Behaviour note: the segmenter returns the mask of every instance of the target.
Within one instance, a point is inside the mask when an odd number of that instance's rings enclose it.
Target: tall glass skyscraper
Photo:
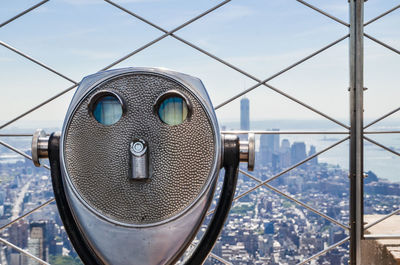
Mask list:
[[[245,97],[243,97],[240,102],[240,130],[250,130],[250,121],[249,104],[249,99]]]

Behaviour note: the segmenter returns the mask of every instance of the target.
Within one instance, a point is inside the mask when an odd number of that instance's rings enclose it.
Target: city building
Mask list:
[[[288,139],[283,139],[281,144],[280,151],[280,167],[283,168],[288,168],[291,164],[291,149],[290,143]]]
[[[41,259],[43,259],[43,257],[41,252],[42,246],[43,248],[41,240],[38,238],[28,238],[28,252],[37,257]],[[32,259],[26,258],[24,258],[24,260],[23,265],[39,265],[41,264],[37,261]]]
[[[39,258],[43,260],[47,260],[45,239],[46,225],[46,223],[44,222],[35,222],[30,224],[30,234],[28,240],[28,250],[34,255]],[[32,259],[30,259],[28,263],[28,265],[35,265],[39,264],[38,262]]]
[[[311,145],[310,148],[308,155],[308,156],[312,156],[312,155],[316,154],[316,147],[313,145]],[[310,164],[313,165],[317,165],[318,163],[318,156],[314,158],[309,161]]]
[[[262,134],[260,137],[260,144],[261,164],[266,166],[270,166],[274,168],[280,167],[279,166],[279,157],[280,145],[279,147],[280,135],[278,134]],[[279,129],[267,129],[267,131],[279,131]]]
[[[291,148],[291,160],[292,164],[294,164],[298,163],[306,158],[306,147],[304,142],[294,142]]]
[[[240,102],[240,130],[250,130],[250,112],[249,99],[245,97],[243,97]]]
[[[9,237],[10,242],[22,248],[26,248],[27,247],[28,233],[28,229],[29,225],[24,221],[21,221],[14,224],[8,229]],[[19,253],[19,252],[13,249],[13,253]]]

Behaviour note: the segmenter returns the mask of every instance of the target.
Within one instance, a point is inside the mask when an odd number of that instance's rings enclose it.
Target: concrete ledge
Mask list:
[[[362,240],[362,265],[400,265],[400,239],[381,239],[377,240]],[[365,232],[365,234],[400,234],[400,215],[395,215],[380,223],[372,227]],[[383,217],[385,215],[367,215],[363,218],[366,224],[371,223]]]

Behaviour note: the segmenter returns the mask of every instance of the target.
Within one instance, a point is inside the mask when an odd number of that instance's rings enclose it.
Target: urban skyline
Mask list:
[[[341,240],[347,236],[344,230],[318,217],[276,194],[272,194],[264,189],[260,190],[234,203],[221,237],[214,249],[214,253],[236,264],[294,264],[329,245]],[[271,184],[320,210],[324,210],[331,217],[343,223],[348,222],[348,209],[347,172],[338,166],[319,162],[317,157],[283,175]],[[3,234],[10,242],[24,248],[36,256],[45,260],[71,257],[64,264],[79,263],[66,234],[60,219],[57,215],[55,205],[51,205],[49,209],[12,225]],[[44,201],[52,197],[52,190],[47,171],[41,168],[34,168],[30,159],[23,162],[0,164],[1,177],[9,176],[8,180],[0,182],[7,187],[0,195],[0,223],[12,219],[36,205],[35,200]],[[318,151],[316,147],[301,141],[292,141],[279,134],[280,128],[265,128],[269,131],[276,131],[277,134],[260,135],[258,151],[256,155],[256,168],[254,175],[263,181],[285,169],[313,155]],[[396,209],[396,204],[392,205],[384,199],[390,197],[392,201],[400,202],[398,191],[400,184],[380,180],[370,171],[365,188],[371,199],[365,206],[366,212],[384,214]],[[319,259],[319,264],[346,264],[348,260],[348,250],[346,244],[336,250],[325,255]],[[0,255],[8,265],[36,265],[37,263],[9,248],[4,248]],[[241,175],[239,180],[237,193],[245,192],[254,185]],[[209,259],[206,264],[219,264],[215,259]],[[0,148],[0,154],[7,149]],[[15,205],[12,200],[19,201]],[[249,109],[244,108],[245,113]]]
[[[292,264],[345,237],[345,231],[285,199],[264,189],[257,191],[234,203],[221,237],[215,248],[214,253],[236,264]],[[348,220],[348,192],[346,188],[348,180],[346,171],[335,165],[320,163],[317,159],[313,159],[297,169],[285,174],[270,184],[321,210],[325,211],[329,216],[344,223]],[[0,223],[7,223],[13,215],[28,211],[40,202],[43,202],[52,197],[52,189],[48,171],[41,168],[35,168],[29,159],[23,162],[0,164],[0,176],[2,177],[0,197]],[[15,244],[48,260],[68,254],[75,263],[76,256],[68,239],[54,204],[45,207],[41,211],[11,226],[3,232],[3,237]],[[256,155],[256,168],[254,175],[262,180],[266,179],[294,163],[318,151],[310,145],[303,142],[292,142],[276,134],[263,136],[260,148]],[[395,209],[400,201],[398,193],[399,184],[379,180],[371,171],[365,186],[369,199],[365,206],[367,213],[385,214]],[[321,264],[326,261],[330,264],[346,264],[348,257],[346,246],[320,258]],[[31,265],[22,255],[4,247],[0,255],[8,261],[7,265]],[[252,187],[254,183],[240,175],[237,193],[241,193]],[[220,264],[216,261],[211,259],[205,264]],[[283,250],[294,249],[290,253]],[[303,246],[314,246],[308,249]],[[0,148],[0,154],[5,150]],[[21,203],[15,204],[16,199]]]

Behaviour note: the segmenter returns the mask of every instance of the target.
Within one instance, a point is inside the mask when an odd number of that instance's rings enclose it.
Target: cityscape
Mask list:
[[[0,12],[0,78],[3,91],[0,118],[0,265],[84,265],[67,236],[73,226],[64,225],[56,204],[53,183],[48,160],[44,159],[38,168],[38,156],[47,157],[46,138],[37,139],[37,150],[31,147],[32,133],[40,127],[49,133],[59,131],[71,100],[89,75],[100,77],[103,71],[131,68],[152,67],[171,70],[198,78],[211,99],[209,111],[215,112],[222,133],[238,135],[241,141],[247,141],[248,133],[255,132],[255,165],[246,162],[246,143],[241,144],[241,160],[234,200],[217,241],[206,241],[213,251],[202,253],[206,265],[232,264],[313,265],[351,265],[400,264],[400,123],[398,59],[400,41],[397,28],[400,23],[400,4],[396,1],[334,1],[297,0],[293,1],[222,1],[64,0],[2,1]],[[170,263],[162,248],[176,248],[181,259],[177,264],[183,264],[208,229],[222,192],[225,169],[221,169],[210,207],[201,209],[206,215],[196,235],[184,242],[188,248],[183,255],[173,238],[157,232],[152,242],[137,230],[139,237],[120,234],[131,243],[120,248],[118,233],[106,228],[101,233],[98,226],[82,218],[78,226],[94,227],[93,234],[83,239],[90,245],[97,236],[101,246],[97,250],[109,263],[142,264]],[[101,188],[83,184],[95,199],[118,207],[106,209],[122,210],[118,195],[126,191],[137,195],[134,189],[109,184],[113,173],[105,174],[103,166],[91,153],[66,148],[67,155],[83,154],[74,163],[90,176],[98,174],[106,180],[79,178],[94,184],[105,183]],[[89,111],[100,124],[110,124],[127,111],[133,114],[131,107],[148,107],[139,100],[139,105],[99,90],[104,96],[89,98]],[[152,110],[166,124],[175,125],[187,118],[194,120],[191,112],[194,101],[159,97]],[[130,166],[123,164],[122,178],[112,179],[127,182],[126,175],[151,178],[155,164],[148,164],[148,157],[134,158],[147,139],[130,142]],[[115,151],[107,158],[122,162],[127,160],[107,134],[100,134],[106,144],[86,141],[82,135],[89,132],[78,122],[81,132],[72,132],[81,142],[77,145]],[[193,159],[185,152],[178,152],[189,160],[184,164],[181,159],[168,160],[163,151],[157,153],[168,170],[175,171],[172,161],[196,175],[203,159]],[[172,187],[155,186],[156,195],[164,194],[164,190],[174,191],[174,181],[181,182],[173,172],[170,179],[160,169],[158,177]],[[139,197],[176,208],[180,201],[156,200],[139,192]],[[138,204],[143,218],[152,208],[124,196],[125,202]],[[184,135],[189,142],[183,151],[193,151],[194,143],[195,134],[190,131]],[[191,195],[195,180],[185,175],[185,195]],[[130,115],[132,127],[141,127],[149,134],[144,122]],[[142,161],[146,174],[137,174],[133,161]],[[147,97],[140,88],[125,92]],[[178,230],[166,229],[179,240],[183,239]],[[157,136],[156,141],[163,147],[170,143]],[[163,102],[173,104],[177,112],[168,110]],[[128,207],[121,211],[134,215],[138,212]],[[72,217],[77,221],[83,216],[75,210]],[[203,137],[202,125],[194,131]],[[129,137],[133,132],[120,127]],[[87,158],[95,163],[89,165],[83,162]],[[169,220],[164,228],[171,228]],[[159,82],[150,82],[157,88]]]
[[[349,186],[348,171],[337,165],[320,162],[318,156],[285,173],[267,184],[273,187],[261,187],[235,201],[220,237],[213,250],[214,254],[234,264],[246,265],[255,264],[296,264],[348,236],[346,230],[284,196],[285,194],[346,226],[349,221]],[[82,264],[68,239],[54,202],[10,225],[4,226],[9,222],[45,203],[54,198],[49,171],[43,168],[36,168],[30,160],[21,158],[16,159],[8,149],[0,146],[0,215],[1,237],[22,249],[52,264]],[[305,142],[296,141],[292,142],[279,134],[279,128],[265,128],[278,133],[260,135],[259,146],[256,156],[256,168],[251,174],[260,181],[264,181],[280,173],[320,151],[316,147]],[[400,184],[381,179],[372,172],[368,172],[364,182],[366,195],[365,212],[379,214],[386,214],[398,209],[400,204]],[[35,265],[40,263],[3,244],[0,250],[0,264],[5,265]],[[309,263],[311,264],[348,264],[348,242]],[[241,98],[240,130],[250,130],[250,104],[248,98]],[[259,183],[240,173],[235,195],[241,195]],[[24,146],[28,154],[29,138],[10,137],[7,142],[17,147]],[[217,260],[210,257],[205,264],[222,264]],[[219,185],[211,208],[215,206],[220,187]],[[203,233],[209,220],[207,218],[198,235]]]

